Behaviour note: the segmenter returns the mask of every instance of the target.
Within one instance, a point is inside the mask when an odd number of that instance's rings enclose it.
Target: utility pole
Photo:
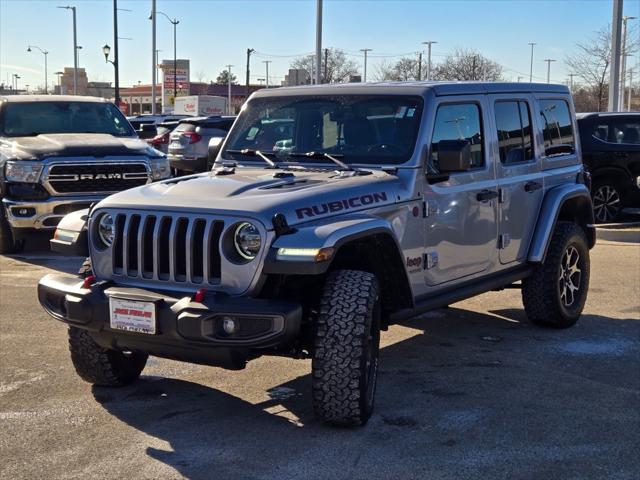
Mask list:
[[[569,74],[570,80],[570,89],[573,94],[574,85],[574,81],[573,78],[577,75],[573,73],[571,73]]]
[[[315,60],[316,62],[315,69],[316,85],[321,83],[322,43],[322,0],[317,0],[316,25],[316,56]]]
[[[152,23],[152,78],[151,111],[152,115],[156,115],[156,95],[157,73],[157,61],[156,38],[156,0],[152,0],[152,11],[151,15]]]
[[[246,72],[246,84],[245,95],[247,99],[249,96],[250,73],[250,60],[251,54],[256,50],[252,48],[247,48]]]
[[[538,44],[531,42],[527,43],[529,44],[531,48],[530,59],[530,68],[529,83],[532,83],[532,78],[534,53],[534,46]]]
[[[363,80],[366,84],[367,80],[367,55],[369,51],[372,51],[372,49],[368,48],[364,48],[359,50],[364,53],[364,75]]]
[[[618,111],[619,107],[619,84],[620,74],[621,40],[622,15],[623,9],[623,0],[613,0],[612,25],[612,34],[611,57],[609,89],[608,104],[608,111]]]
[[[621,56],[622,54],[621,63],[621,78],[620,99],[619,103],[622,111],[624,108],[625,98],[626,70],[626,57],[630,55],[627,52],[627,44],[626,39],[628,30],[627,25],[628,20],[632,20],[638,17],[626,16],[622,16],[622,39]]]
[[[231,84],[232,80],[231,71],[231,67],[233,67],[233,65],[226,65],[227,69],[228,79],[228,114],[230,115],[232,114],[231,105]]]
[[[551,63],[557,61],[554,59],[546,59],[543,61],[547,63],[547,83],[550,83],[550,69]]]
[[[328,80],[328,55],[329,49],[325,47],[324,54],[324,74],[323,83],[329,83]]]
[[[266,88],[269,88],[269,83],[270,85],[269,78],[269,63],[273,62],[270,60],[266,60],[262,62],[265,64],[266,68]]]
[[[475,81],[476,79],[476,67],[477,55],[473,55],[472,60],[472,80]]]
[[[417,80],[420,81],[421,81],[422,73],[422,52],[418,52],[418,71]]]
[[[431,80],[431,50],[432,44],[435,44],[439,42],[433,41],[427,41],[425,42],[421,42],[426,45],[427,45],[428,50],[427,63],[426,80],[429,81]]]
[[[523,77],[522,76],[518,76],[517,78],[517,82],[520,83]]]

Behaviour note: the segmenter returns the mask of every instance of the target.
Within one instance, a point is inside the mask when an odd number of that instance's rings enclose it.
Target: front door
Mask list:
[[[438,142],[442,140],[467,140],[471,145],[472,165],[469,171],[451,174],[448,180],[426,185],[425,195],[425,231],[426,238],[424,266],[426,285],[438,285],[464,278],[489,269],[495,261],[497,230],[497,184],[489,150],[489,144],[485,135],[483,114],[485,105],[484,99],[471,101],[466,97],[453,98],[448,96],[436,109],[427,169],[433,173],[438,171],[437,158]]]
[[[493,117],[495,124],[492,133],[497,132],[497,149],[494,153],[494,161],[497,167],[499,194],[498,245],[500,262],[504,264],[525,260],[544,194],[543,180],[538,161],[539,155],[534,146],[535,141],[532,132],[532,102],[528,97],[515,98],[502,95],[488,97],[493,107]]]

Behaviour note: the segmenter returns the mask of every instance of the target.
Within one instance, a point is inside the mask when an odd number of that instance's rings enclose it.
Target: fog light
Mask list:
[[[229,335],[236,333],[238,326],[236,322],[233,318],[229,317],[223,317],[222,322],[222,326],[225,333]]]

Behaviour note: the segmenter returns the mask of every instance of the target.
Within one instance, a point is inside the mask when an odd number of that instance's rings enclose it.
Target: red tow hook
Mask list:
[[[201,288],[194,294],[193,299],[194,302],[201,303],[204,301],[207,291],[207,289]]]
[[[91,287],[94,283],[96,279],[97,278],[93,275],[88,275],[84,280],[82,284],[82,288],[85,289],[90,289]]]

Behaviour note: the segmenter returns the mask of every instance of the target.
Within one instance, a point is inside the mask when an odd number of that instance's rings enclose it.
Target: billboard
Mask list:
[[[174,69],[174,60],[163,60],[160,66],[162,73],[162,109],[164,113],[173,111],[174,100],[174,96],[186,96],[190,94],[190,60],[179,59],[175,62],[176,68]],[[177,83],[177,92],[176,90]]]

